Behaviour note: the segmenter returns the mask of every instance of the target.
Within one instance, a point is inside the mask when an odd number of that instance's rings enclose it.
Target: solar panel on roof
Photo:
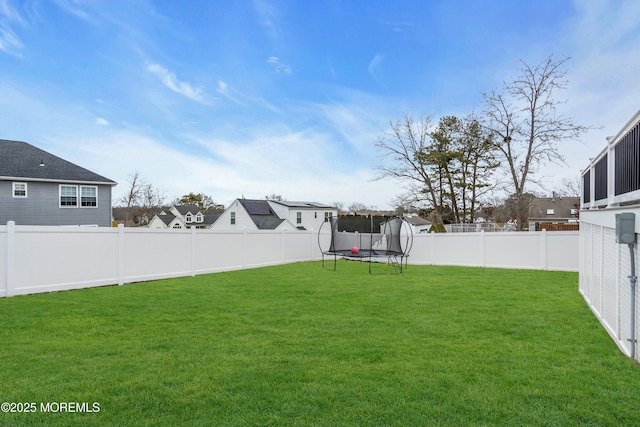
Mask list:
[[[250,215],[271,215],[272,213],[270,207],[268,203],[263,201],[244,201],[245,208]]]

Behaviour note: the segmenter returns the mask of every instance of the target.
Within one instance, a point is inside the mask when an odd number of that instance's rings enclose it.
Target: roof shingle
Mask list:
[[[113,185],[117,184],[115,182],[45,151],[25,142],[0,139],[0,177],[22,178],[35,180],[60,181],[92,182]]]

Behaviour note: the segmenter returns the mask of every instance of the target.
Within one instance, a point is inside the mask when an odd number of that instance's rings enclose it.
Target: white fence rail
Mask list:
[[[17,226],[11,222],[0,227],[0,297],[82,288],[202,274],[321,259],[317,231],[233,231],[113,228]],[[578,232],[542,232],[440,234],[416,235],[409,259],[409,264],[425,264],[578,271]],[[320,238],[326,248],[329,244],[330,236],[323,234]]]
[[[640,336],[640,315],[632,316],[631,307],[631,287],[629,277],[631,273],[631,257],[628,245],[615,243],[615,213],[632,212],[636,214],[636,234],[640,233],[640,209],[636,207],[631,209],[625,208],[581,211],[579,291],[596,316],[623,353],[629,356],[633,355],[636,361],[640,362],[637,341],[634,348],[631,339],[631,323],[635,316],[635,329]],[[638,243],[634,247],[634,264],[638,264]],[[639,298],[636,294],[635,308],[640,312]]]

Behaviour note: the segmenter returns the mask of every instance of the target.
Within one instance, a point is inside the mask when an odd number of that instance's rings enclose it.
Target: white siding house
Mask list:
[[[312,230],[318,230],[322,224],[330,217],[337,217],[338,213],[337,208],[314,202],[278,201],[272,200],[268,202],[279,217],[287,219],[299,229]]]
[[[235,199],[215,223],[212,228],[220,230],[284,230],[318,230],[324,221],[331,216],[337,216],[337,209],[323,204],[312,202],[297,202],[239,199]]]

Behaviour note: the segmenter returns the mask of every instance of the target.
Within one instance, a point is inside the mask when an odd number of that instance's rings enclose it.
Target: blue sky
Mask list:
[[[569,88],[557,95],[566,102],[563,112],[585,125],[599,127],[584,135],[582,142],[565,143],[559,148],[569,164],[544,168],[540,175],[550,191],[564,178],[575,178],[605,146],[605,136],[615,135],[640,108],[640,2],[633,0],[535,0],[430,0],[382,1],[218,0],[162,1],[128,0],[0,0],[0,138],[26,141],[119,182],[113,193],[116,200],[126,192],[128,176],[137,170],[142,178],[164,191],[168,201],[189,192],[204,192],[226,206],[236,197],[259,198],[278,193],[289,200],[354,203],[385,209],[402,190],[400,182],[372,180],[381,161],[373,144],[392,121],[406,113],[419,116],[465,115],[480,108],[483,93],[501,87],[503,81],[518,74],[520,59],[535,65],[551,54],[572,57],[567,65]]]

